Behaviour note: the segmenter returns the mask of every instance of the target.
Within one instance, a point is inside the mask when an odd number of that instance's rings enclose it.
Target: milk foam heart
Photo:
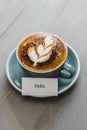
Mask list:
[[[52,47],[53,46],[49,46],[47,47],[42,45],[38,45],[37,50],[37,51],[39,55],[40,56],[41,56],[45,55],[51,51]]]
[[[28,49],[28,55],[30,58],[34,63],[33,65],[36,66],[38,62],[41,63],[47,61],[49,59],[52,52],[52,44],[50,45],[49,43],[47,47],[47,45],[45,46],[46,45],[42,46],[44,45],[39,45],[36,47],[32,47]]]
[[[53,41],[51,36],[47,36],[45,39],[45,46],[51,45],[53,42]]]

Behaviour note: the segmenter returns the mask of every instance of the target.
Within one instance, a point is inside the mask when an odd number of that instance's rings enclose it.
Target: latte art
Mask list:
[[[48,36],[48,37],[45,38],[45,46],[47,46],[53,43],[53,42],[52,38]]]
[[[63,62],[67,55],[66,47],[65,46],[61,40],[56,36],[52,34],[47,33],[43,33],[40,32],[32,34],[22,41],[19,46],[17,51],[19,60],[23,66],[29,70],[37,72],[44,72],[49,71],[57,67]]]
[[[41,63],[46,61],[50,59],[50,55],[52,54],[52,48],[54,45],[54,43],[52,43],[48,42],[48,44],[42,45],[41,44],[36,47],[32,47],[28,49],[28,55],[30,58],[34,63],[33,65],[35,66],[38,64],[36,63]]]

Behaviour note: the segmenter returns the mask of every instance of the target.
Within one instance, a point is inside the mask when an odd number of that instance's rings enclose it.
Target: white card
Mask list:
[[[35,78],[27,77],[23,77],[22,80],[22,95],[25,96],[35,96],[39,97],[52,96],[58,96],[58,78]]]

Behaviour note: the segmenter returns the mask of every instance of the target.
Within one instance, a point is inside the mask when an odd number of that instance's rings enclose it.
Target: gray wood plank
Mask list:
[[[9,29],[9,27],[15,19],[17,16],[18,18],[18,16],[22,11],[24,8],[26,4],[26,0],[25,1],[25,2],[22,0],[16,1],[18,0],[13,1],[9,0],[10,1],[2,0],[0,2],[0,38],[7,29],[8,27]]]

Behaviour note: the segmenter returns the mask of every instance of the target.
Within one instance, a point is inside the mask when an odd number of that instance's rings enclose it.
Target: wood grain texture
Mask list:
[[[0,130],[86,130],[87,128],[87,71],[87,62],[86,58],[87,54],[87,16],[87,0],[36,0],[38,1],[32,0],[0,0],[0,58],[0,112]],[[20,40],[28,34],[37,31],[45,31],[54,33],[60,36],[75,49],[79,56],[81,64],[81,70],[80,75],[77,81],[69,91],[62,95],[58,97],[54,98],[38,99],[30,97],[22,97],[20,93],[15,90],[10,84],[7,79],[5,69],[7,59],[10,53],[17,45]]]

